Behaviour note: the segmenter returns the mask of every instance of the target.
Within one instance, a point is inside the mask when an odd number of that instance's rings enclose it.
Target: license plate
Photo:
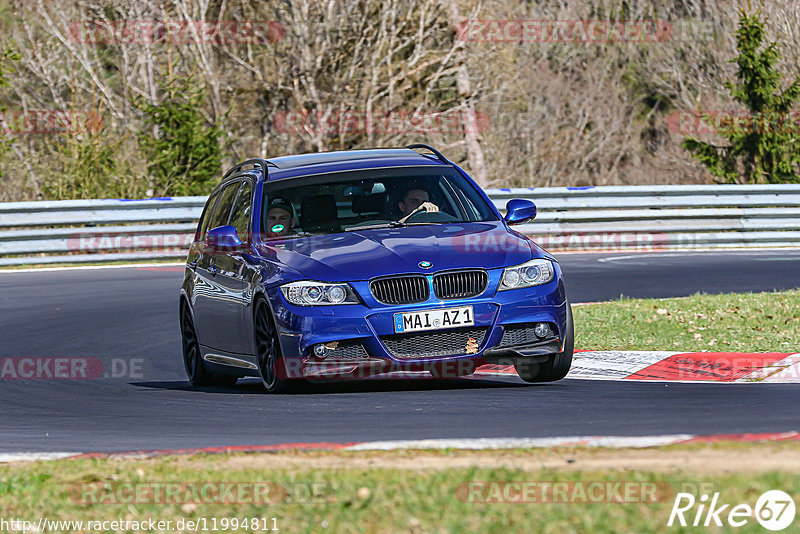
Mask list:
[[[474,325],[474,319],[472,305],[463,307],[415,312],[398,313],[394,314],[394,329],[396,333],[401,333],[452,328]]]

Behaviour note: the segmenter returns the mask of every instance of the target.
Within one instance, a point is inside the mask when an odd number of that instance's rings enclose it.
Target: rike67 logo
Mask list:
[[[720,493],[716,492],[710,497],[704,493],[698,500],[690,493],[677,493],[667,524],[668,526],[721,527],[725,526],[737,528],[744,526],[754,519],[764,528],[771,531],[782,531],[793,524],[796,512],[796,505],[791,496],[780,490],[769,490],[762,494],[757,500],[754,507],[744,503],[734,505],[720,502]]]

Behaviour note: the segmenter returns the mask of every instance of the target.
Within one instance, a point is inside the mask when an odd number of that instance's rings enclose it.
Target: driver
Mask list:
[[[266,233],[269,238],[284,236],[290,234],[296,225],[296,217],[292,203],[283,197],[275,197],[269,202],[266,220]]]
[[[440,208],[430,201],[429,195],[426,190],[415,187],[407,190],[405,194],[398,203],[398,207],[402,214],[401,222],[407,218],[418,209],[421,208],[428,212],[438,212]]]

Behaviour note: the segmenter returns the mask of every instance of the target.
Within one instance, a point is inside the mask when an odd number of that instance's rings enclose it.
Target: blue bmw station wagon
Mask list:
[[[302,381],[367,377],[398,372],[427,371],[438,377],[465,376],[486,363],[513,364],[521,379],[530,382],[556,381],[566,376],[572,361],[574,332],[571,311],[558,261],[512,227],[535,218],[536,208],[531,200],[510,200],[503,217],[488,197],[462,169],[427,144],[403,148],[342,151],[248,160],[230,169],[208,199],[189,252],[180,297],[180,319],[184,365],[192,385],[230,385],[243,376],[259,377],[269,392],[281,392]]]

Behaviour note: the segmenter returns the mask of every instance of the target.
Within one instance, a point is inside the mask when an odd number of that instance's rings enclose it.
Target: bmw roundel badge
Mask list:
[[[428,261],[424,260],[418,263],[419,267],[424,269],[428,269],[432,267],[432,263]]]

